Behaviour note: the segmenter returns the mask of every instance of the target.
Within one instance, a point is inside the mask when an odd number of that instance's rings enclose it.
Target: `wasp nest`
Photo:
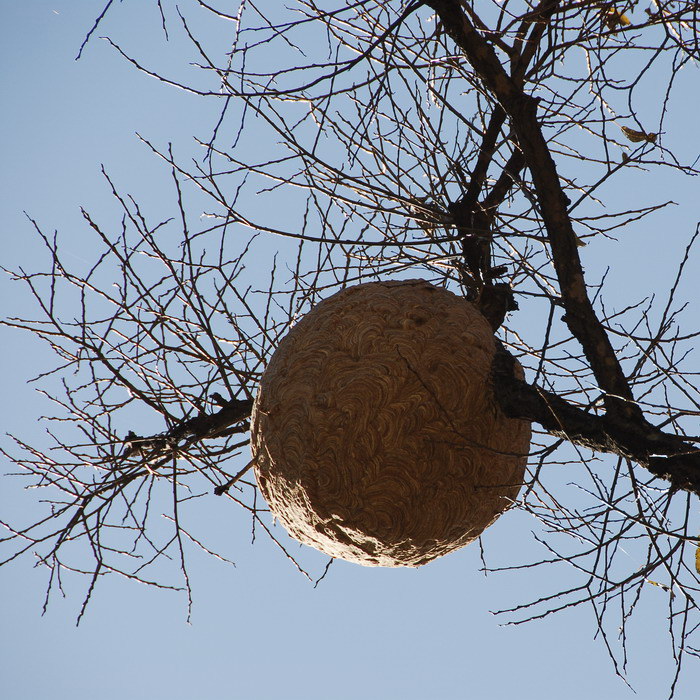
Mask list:
[[[293,537],[332,556],[370,566],[418,566],[465,545],[479,536],[516,498],[522,483],[531,434],[528,422],[506,418],[497,407],[488,378],[496,347],[490,326],[473,305],[458,296],[420,280],[371,283],[348,288],[319,303],[282,339],[263,376],[252,414],[252,443],[258,484],[272,511]]]

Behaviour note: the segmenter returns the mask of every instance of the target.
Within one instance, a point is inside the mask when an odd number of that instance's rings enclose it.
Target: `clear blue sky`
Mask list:
[[[186,599],[180,594],[149,589],[115,577],[101,584],[80,627],[75,626],[85,584],[67,580],[65,599],[54,598],[45,615],[41,614],[46,578],[29,557],[0,572],[0,696],[7,700],[181,700],[196,698],[220,700],[456,700],[633,698],[614,673],[601,643],[593,639],[595,629],[590,609],[581,607],[536,624],[503,628],[490,611],[532,598],[549,589],[554,571],[483,577],[476,545],[417,570],[368,569],[337,561],[316,590],[262,537],[251,547],[248,522],[220,499],[212,499],[199,513],[198,531],[237,563],[235,569],[195,554],[191,569],[195,596],[192,623],[186,624]],[[106,215],[113,209],[99,170],[101,162],[126,190],[155,202],[171,202],[166,172],[134,135],[136,131],[163,144],[173,141],[186,152],[192,135],[211,127],[197,99],[137,75],[105,42],[93,41],[79,62],[73,60],[102,3],[84,0],[0,0],[0,87],[3,107],[0,113],[0,230],[3,265],[31,267],[41,250],[22,211],[26,210],[48,230],[60,229],[70,255],[90,257],[79,204]],[[50,409],[25,381],[52,362],[46,350],[27,337],[2,329],[0,339],[4,371],[0,382],[2,431],[39,439],[43,429],[36,418]],[[640,700],[655,700],[666,696],[671,668],[664,624],[664,593],[659,589],[633,622],[630,677]],[[155,1],[115,3],[99,33],[115,36],[147,58],[150,42],[161,42]],[[520,513],[508,513],[483,537],[489,564],[524,560],[535,551],[529,533],[536,525]],[[677,252],[670,233],[674,227],[687,233],[696,214],[679,208],[663,221],[667,244],[655,256],[655,266],[645,257],[635,262],[635,277],[660,275],[660,260]],[[590,274],[598,274],[615,254],[622,260],[658,242],[658,230],[643,229],[637,242],[615,253],[611,247],[583,251]],[[6,480],[0,484],[1,519],[31,518],[34,497]],[[29,312],[29,301],[3,278],[0,285],[1,314]],[[697,697],[700,669],[689,662],[677,698]],[[676,189],[667,196],[688,201],[697,194],[697,183],[685,192]],[[632,196],[670,184],[647,183],[619,196]],[[687,110],[697,119],[697,92]]]

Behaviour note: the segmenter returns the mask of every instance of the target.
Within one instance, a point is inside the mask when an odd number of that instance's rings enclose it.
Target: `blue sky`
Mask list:
[[[42,617],[46,575],[28,557],[0,572],[0,694],[9,700],[88,699],[337,700],[362,697],[369,700],[551,698],[581,699],[633,697],[614,672],[596,633],[590,609],[583,607],[529,625],[505,627],[489,612],[546,592],[560,570],[483,576],[476,545],[417,570],[368,569],[336,561],[325,580],[315,589],[262,537],[251,546],[249,523],[219,498],[194,510],[198,529],[237,563],[233,568],[194,553],[191,567],[195,598],[191,625],[186,623],[187,605],[183,595],[146,588],[112,576],[99,585],[85,619],[75,627],[85,582],[66,580],[66,598],[55,597]],[[163,167],[135,136],[135,131],[162,144],[172,140],[186,154],[191,136],[212,126],[196,97],[163,86],[135,73],[105,42],[93,41],[77,63],[74,57],[101,4],[84,0],[0,0],[1,109],[0,231],[4,266],[29,268],[42,252],[23,210],[49,231],[59,228],[70,256],[90,260],[89,240],[79,209],[80,204],[108,218],[114,208],[99,170],[101,163],[124,188],[156,203],[170,201],[170,186]],[[52,363],[50,353],[33,339],[1,328],[4,371],[1,386],[3,431],[41,440],[43,428],[36,419],[50,407],[25,381]],[[595,277],[612,261],[636,260],[619,284],[666,275],[679,250],[671,232],[692,230],[698,207],[680,207],[657,225],[637,231],[638,241],[583,251],[588,272]],[[664,592],[654,589],[633,622],[630,678],[641,700],[666,697],[671,667],[663,622]],[[161,42],[155,3],[116,2],[99,34],[110,33],[147,57],[149,42]],[[520,513],[508,513],[483,537],[488,563],[522,560],[535,551],[529,531],[537,526]],[[4,479],[0,488],[2,519],[32,518],[36,494],[22,492],[17,481]],[[670,182],[640,182],[618,194],[638,198],[648,191],[674,187],[671,196],[687,204],[697,196],[697,183],[684,190]],[[29,312],[30,303],[16,287],[0,279],[0,304],[3,315]],[[689,662],[677,698],[692,698],[700,682],[700,667]],[[679,125],[694,147],[699,146],[690,121]],[[697,116],[698,97],[688,93],[688,113]],[[319,572],[325,561],[317,557],[312,563]]]

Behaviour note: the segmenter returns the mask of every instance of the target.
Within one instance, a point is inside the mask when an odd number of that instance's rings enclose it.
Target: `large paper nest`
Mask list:
[[[516,498],[522,483],[531,434],[529,423],[504,417],[495,403],[488,377],[496,347],[490,326],[474,306],[462,298],[420,280],[363,284],[341,291],[318,304],[283,338],[265,370],[252,413],[252,445],[258,484],[273,513],[293,537],[332,556],[370,566],[418,566],[465,545],[479,536]]]

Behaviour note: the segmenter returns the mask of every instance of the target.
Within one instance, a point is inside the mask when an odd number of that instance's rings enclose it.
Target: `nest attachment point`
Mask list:
[[[334,557],[370,566],[418,566],[472,542],[514,501],[521,487],[531,435],[530,423],[505,417],[496,406],[489,379],[496,344],[489,324],[469,301],[421,280],[370,283],[347,288],[319,303],[283,338],[264,372],[252,413],[252,446],[258,484],[274,515],[293,537]]]

